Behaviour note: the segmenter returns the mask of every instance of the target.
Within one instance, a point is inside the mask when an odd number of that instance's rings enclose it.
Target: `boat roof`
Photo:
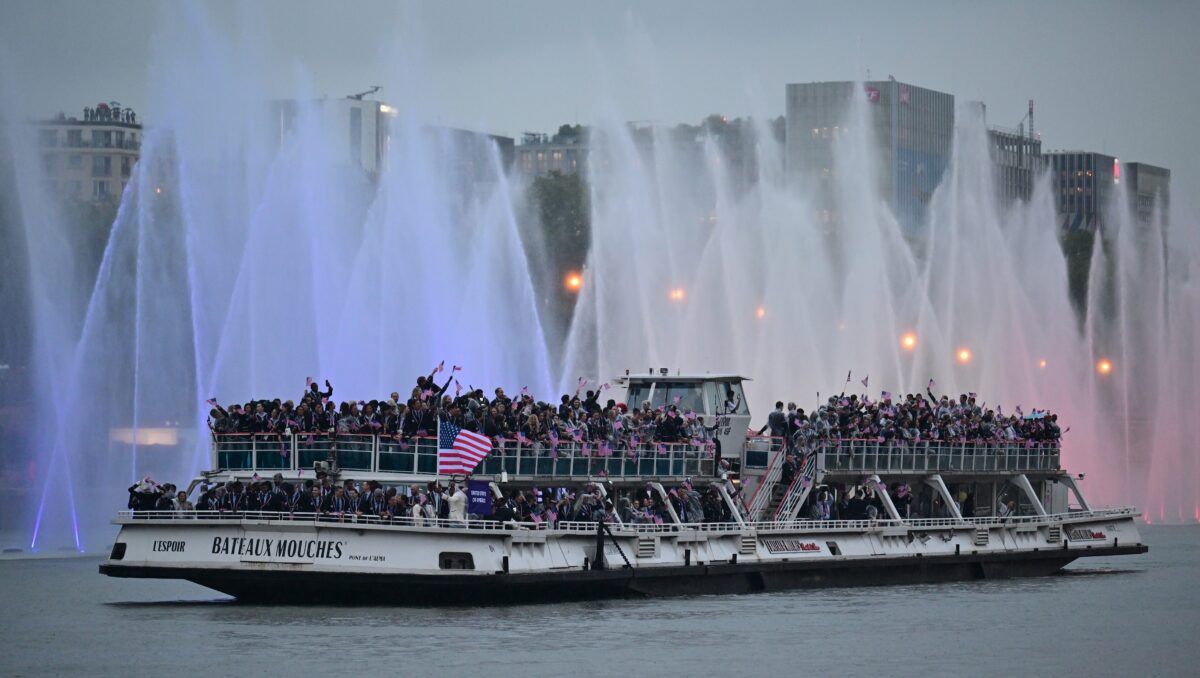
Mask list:
[[[688,382],[703,381],[726,382],[732,381],[736,382],[753,380],[753,379],[733,373],[678,373],[665,375],[657,373],[641,373],[637,374],[622,375],[614,380],[621,385],[630,382]]]

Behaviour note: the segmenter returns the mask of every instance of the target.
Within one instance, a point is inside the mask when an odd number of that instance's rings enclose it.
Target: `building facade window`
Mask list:
[[[93,181],[93,198],[97,200],[107,200],[110,196],[110,181]]]
[[[112,167],[111,156],[106,156],[98,155],[93,157],[92,176],[99,177],[106,177],[111,175]]]
[[[67,157],[67,165],[68,169],[76,169],[74,170],[82,169],[83,165],[82,156],[81,154],[69,154]]]
[[[105,130],[92,130],[92,143],[93,147],[100,147],[107,148],[112,146],[112,132]]]
[[[39,145],[42,147],[57,147],[58,143],[58,131],[55,129],[50,129],[48,130],[41,130],[39,133]]]
[[[75,129],[75,130],[67,130],[67,141],[66,145],[69,147],[83,147],[82,130]]]

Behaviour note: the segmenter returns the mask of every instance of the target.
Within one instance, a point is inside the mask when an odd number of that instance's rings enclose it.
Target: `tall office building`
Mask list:
[[[1067,231],[1080,230],[1093,231],[1104,228],[1105,214],[1110,206],[1114,188],[1120,180],[1120,169],[1116,158],[1105,154],[1085,151],[1051,151],[1044,154],[1054,185],[1060,230]]]
[[[1131,162],[1123,165],[1123,173],[1120,177],[1129,192],[1129,204],[1138,222],[1144,224],[1150,224],[1155,217],[1156,209],[1160,218],[1165,221],[1168,219],[1170,207],[1170,170],[1145,163]]]
[[[955,104],[951,95],[889,79],[885,81],[796,83],[786,86],[786,159],[789,178],[811,192],[817,201],[818,216],[821,220],[837,222],[839,207],[833,199],[832,179],[837,174],[835,144],[852,132],[851,104],[859,86],[866,103],[871,145],[880,192],[901,224],[911,231],[924,222],[929,202],[949,163],[953,144]]]

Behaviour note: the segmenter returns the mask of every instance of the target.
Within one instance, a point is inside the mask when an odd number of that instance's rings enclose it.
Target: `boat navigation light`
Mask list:
[[[572,292],[577,292],[582,288],[583,280],[582,275],[578,272],[573,271],[568,274],[565,279],[564,282],[566,289]]]
[[[1045,369],[1047,365],[1047,361],[1045,359],[1041,359],[1038,364],[1038,368]]]
[[[900,341],[902,348],[908,351],[914,351],[917,343],[917,335],[913,332],[907,332],[901,336]]]
[[[766,311],[763,306],[758,306],[755,313],[757,318],[761,319],[765,317]]]
[[[1096,368],[1098,373],[1102,375],[1107,375],[1111,373],[1113,369],[1113,365],[1111,361],[1107,359],[1102,359],[1097,362]]]
[[[972,351],[969,348],[963,347],[957,351],[956,355],[957,361],[961,364],[966,364],[970,363],[973,357]]]
[[[679,302],[684,300],[685,296],[685,292],[683,288],[679,287],[673,288],[669,291],[669,298],[673,301]]]

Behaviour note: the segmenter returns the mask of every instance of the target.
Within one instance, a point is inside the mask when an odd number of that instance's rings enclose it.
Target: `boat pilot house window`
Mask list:
[[[711,382],[706,385],[706,398],[710,405],[710,412],[717,414],[726,414],[747,415],[749,412],[741,382]]]
[[[658,382],[655,388],[651,403],[653,407],[677,405],[679,411],[705,411],[701,395],[701,384],[697,382]]]
[[[701,382],[683,382],[662,381],[653,383],[638,383],[630,385],[629,394],[629,406],[639,408],[644,402],[649,401],[654,409],[663,406],[677,405],[680,411],[704,412],[703,390]]]

